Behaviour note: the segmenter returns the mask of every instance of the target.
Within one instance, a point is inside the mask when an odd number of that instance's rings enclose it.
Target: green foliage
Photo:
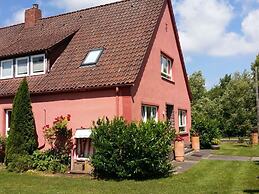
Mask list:
[[[208,97],[211,99],[218,99],[222,97],[224,93],[227,86],[231,80],[232,79],[232,75],[227,74],[222,78],[220,79],[219,84],[215,86],[208,91]]]
[[[68,154],[60,154],[58,153],[54,150],[48,150],[44,152],[39,151],[35,151],[32,156],[32,162],[33,160],[32,167],[32,168],[37,170],[40,171],[48,171],[54,173],[60,172],[61,173],[65,173],[67,170],[70,163],[70,158]]]
[[[6,139],[0,136],[0,163],[3,163],[4,162],[5,154],[6,140]]]
[[[94,126],[92,137],[94,146],[96,151],[92,159],[92,163],[95,169],[95,174],[100,177],[109,178],[116,178],[139,179],[163,176],[168,175],[171,168],[171,165],[169,159],[169,154],[171,151],[171,144],[174,133],[170,128],[168,124],[161,122],[149,121],[145,123],[134,124],[136,123],[127,124],[125,120],[121,118],[116,118],[110,122],[108,119],[99,119]]]
[[[56,120],[53,122],[53,126],[51,127],[48,125],[43,128],[44,136],[50,145],[52,150],[53,150],[57,153],[62,154],[66,154],[64,155],[70,154],[73,145],[72,140],[72,129],[69,129],[68,127],[68,123],[70,120],[71,116],[69,115],[65,116],[61,116],[54,119]]]
[[[212,145],[219,145],[221,143],[220,139],[214,138],[212,140]]]
[[[219,128],[220,124],[220,120],[218,119],[220,116],[220,110],[216,102],[209,99],[209,98],[205,97],[201,99],[196,103],[196,104],[192,106],[192,126],[195,130],[200,136],[201,147],[204,148],[210,148],[212,139],[215,138],[219,138],[220,136],[220,130]]]
[[[222,129],[224,134],[229,137],[234,136],[243,137],[249,134],[250,132],[256,124],[256,120],[255,91],[253,78],[251,73],[245,72],[242,74],[238,73],[234,74],[231,80],[227,86],[221,99],[220,103],[222,107],[223,111],[223,116],[222,123],[224,124]]]
[[[11,172],[15,172],[19,173],[27,171],[31,169],[32,169],[33,162],[32,161],[32,157],[29,155],[22,155],[18,154],[14,154],[12,155],[11,156],[9,164],[8,162],[7,170]]]
[[[32,110],[29,90],[28,88],[28,84],[25,78],[24,78],[21,83],[16,94],[14,99],[13,104],[10,129],[7,140],[6,153],[6,163],[8,166],[11,161],[12,165],[19,164],[20,160],[28,157],[25,155],[30,155],[36,150],[38,146],[36,129],[35,128],[35,124]],[[17,158],[12,155],[21,155]],[[11,160],[15,159],[15,161]]]
[[[219,84],[215,86],[208,91],[204,90],[203,84],[191,84],[192,91],[200,91],[199,95],[195,95],[195,99],[192,103],[192,111],[193,129],[201,135],[201,143],[202,147],[210,147],[213,138],[219,138],[221,134],[226,137],[230,137],[234,136],[243,137],[249,134],[256,124],[255,88],[253,72],[246,72],[240,73],[236,73],[232,75],[226,75],[220,80]],[[190,81],[194,82],[193,80],[204,80],[201,73],[199,72],[190,76]],[[259,61],[259,57],[257,57],[256,61],[253,65],[253,68]]]
[[[192,94],[192,103],[194,103],[194,104],[200,99],[205,96],[207,91],[206,92],[205,84],[205,80],[203,76],[201,71],[199,71],[194,73],[190,76],[189,81],[189,83],[191,88]]]

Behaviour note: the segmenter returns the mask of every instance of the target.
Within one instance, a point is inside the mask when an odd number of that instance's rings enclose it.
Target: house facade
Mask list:
[[[188,142],[190,141],[191,115],[191,94],[173,12],[170,0],[125,0],[114,3],[42,19],[40,10],[36,4],[30,9],[26,10],[24,23],[0,29],[0,135],[6,136],[10,127],[10,121],[13,98],[22,78],[27,77],[31,94],[32,105],[40,147],[47,146],[43,136],[43,127],[52,123],[57,116],[71,114],[70,126],[73,130],[76,146],[74,154],[75,158],[83,157],[85,152],[93,152],[88,139],[93,121],[105,116],[112,119],[116,116],[122,116],[128,121],[144,121],[148,119],[163,120],[170,120],[178,133]]]

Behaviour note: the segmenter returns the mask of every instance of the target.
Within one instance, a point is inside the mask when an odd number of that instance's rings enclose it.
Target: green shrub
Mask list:
[[[202,148],[210,148],[212,143],[213,138],[220,138],[221,135],[220,130],[220,121],[216,118],[219,118],[219,114],[220,110],[218,110],[218,106],[217,102],[205,97],[206,98],[199,99],[196,103],[196,104],[192,106],[192,126],[196,133],[200,134],[200,143]]]
[[[15,96],[12,109],[11,124],[9,134],[7,139],[6,152],[6,166],[10,162],[13,166],[17,161],[13,162],[12,159],[17,159],[12,155],[30,155],[36,150],[38,146],[36,129],[35,127],[35,123],[33,115],[28,84],[25,78],[24,78],[21,83]]]
[[[66,172],[70,163],[70,158],[68,154],[60,154],[55,152],[55,150],[48,150],[44,152],[39,151],[35,151],[32,156],[32,160],[33,162],[32,166],[34,170],[35,169],[39,171],[48,171],[53,173],[57,173],[58,172],[62,173]]]
[[[12,162],[9,162],[7,167],[8,171],[12,172],[16,172],[18,173],[27,171],[33,168],[33,164],[31,156],[27,155],[23,155],[13,154],[11,159],[10,157],[10,161]]]
[[[171,143],[173,138],[174,132],[167,123],[151,121],[144,123],[134,124],[136,123],[127,124],[123,118],[116,118],[110,122],[108,119],[99,119],[94,126],[92,137],[93,143],[96,151],[92,159],[92,163],[95,169],[95,175],[104,178],[114,178],[141,179],[165,176],[168,175],[171,168],[172,167],[169,160],[169,155],[171,151]]]
[[[0,136],[0,163],[3,163],[4,162],[5,154],[6,140],[6,139]]]

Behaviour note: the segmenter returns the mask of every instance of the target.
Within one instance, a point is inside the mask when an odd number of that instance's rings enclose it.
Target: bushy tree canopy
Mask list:
[[[239,73],[234,74],[231,80],[225,89],[224,93],[221,98],[220,103],[222,107],[223,111],[223,133],[227,136],[237,136],[242,137],[246,135],[256,124],[256,109],[255,90],[253,77],[250,72],[245,72],[241,74]]]
[[[254,73],[255,69],[254,67],[259,65],[259,56],[257,56],[255,61],[252,65],[252,71],[245,71],[242,73],[236,73],[231,75],[227,74],[222,78],[220,79],[219,83],[207,91],[205,87],[205,80],[200,71],[191,75],[189,79],[194,99],[192,103],[192,110],[193,130],[200,132],[202,144],[206,145],[210,141],[212,136],[219,136],[219,132],[225,137],[237,136],[242,137],[249,134],[252,129],[256,126],[256,107],[255,84]]]
[[[191,88],[192,94],[192,101],[194,105],[199,99],[200,99],[205,96],[207,91],[206,92],[205,84],[205,80],[203,76],[201,71],[200,71],[193,73],[189,78],[189,83]]]

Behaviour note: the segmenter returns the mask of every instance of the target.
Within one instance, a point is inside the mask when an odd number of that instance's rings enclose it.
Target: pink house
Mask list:
[[[73,130],[74,137],[77,141],[77,149],[74,154],[76,158],[84,158],[85,153],[93,151],[88,139],[92,122],[103,116],[109,117],[122,116],[128,121],[137,121],[150,119],[163,120],[170,119],[177,132],[183,136],[186,142],[190,142],[191,114],[191,94],[189,86],[172,7],[171,0],[125,0],[110,4],[81,10],[51,17],[43,18],[37,3],[32,8],[25,11],[25,23],[7,27],[0,28],[0,135],[5,136],[9,130],[12,105],[12,101],[22,77],[27,77],[31,94],[32,104],[40,146],[46,144],[41,129],[47,124],[51,124],[56,116],[71,114],[70,126]]]

